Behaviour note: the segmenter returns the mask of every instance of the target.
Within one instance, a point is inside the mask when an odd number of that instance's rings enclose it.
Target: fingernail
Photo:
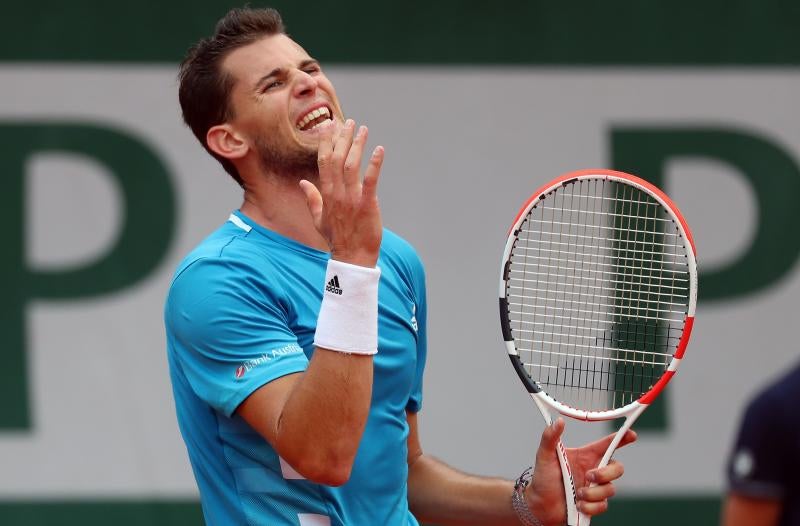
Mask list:
[[[596,478],[596,473],[594,472],[589,472],[587,475],[587,480],[590,482],[595,482]]]
[[[347,119],[345,125],[349,128],[350,128],[354,127],[355,123],[354,120],[350,119]]]
[[[357,132],[357,133],[356,137],[362,137],[366,130],[366,127],[364,126],[360,126]]]
[[[585,497],[585,490],[582,488],[581,488],[577,490],[576,495],[578,499],[583,500]]]

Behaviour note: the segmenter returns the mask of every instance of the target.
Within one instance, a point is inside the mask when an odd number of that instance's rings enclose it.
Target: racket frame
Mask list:
[[[693,326],[697,297],[697,277],[695,247],[693,237],[683,216],[672,200],[658,188],[647,181],[627,173],[605,169],[588,169],[567,173],[540,187],[521,207],[509,231],[502,258],[499,288],[499,303],[502,333],[508,354],[513,366],[541,413],[548,426],[553,424],[553,416],[551,410],[574,419],[586,421],[602,421],[626,418],[597,467],[604,467],[609,463],[613,454],[623,437],[639,416],[663,390],[674,375],[684,355]],[[526,372],[514,343],[509,322],[506,289],[510,267],[510,256],[515,243],[517,231],[533,206],[546,198],[548,194],[560,187],[580,181],[600,179],[628,184],[652,196],[673,218],[680,235],[688,241],[690,248],[686,253],[689,273],[689,297],[683,331],[670,364],[655,384],[636,400],[619,408],[602,411],[582,410],[563,403],[551,397]],[[588,526],[591,518],[577,510],[577,497],[572,474],[563,443],[559,439],[557,451],[565,489],[567,509],[567,525],[572,526]]]

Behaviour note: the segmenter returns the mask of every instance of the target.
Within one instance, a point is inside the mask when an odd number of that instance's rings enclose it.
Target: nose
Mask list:
[[[294,87],[294,95],[298,97],[306,97],[314,95],[318,86],[317,80],[311,75],[305,71],[299,70],[296,75],[296,81]]]

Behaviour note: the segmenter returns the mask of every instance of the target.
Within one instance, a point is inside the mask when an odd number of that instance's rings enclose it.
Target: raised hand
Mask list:
[[[545,526],[565,524],[566,506],[564,487],[561,470],[556,450],[565,426],[563,419],[559,418],[543,432],[536,458],[533,482],[526,490],[526,499],[532,511],[542,522]],[[614,437],[614,433],[580,448],[566,448],[567,455],[574,481],[578,500],[578,509],[588,515],[596,515],[604,512],[608,506],[607,499],[613,496],[615,492],[613,481],[622,476],[624,470],[622,464],[613,460],[603,468],[596,468]],[[617,447],[621,447],[636,440],[636,432],[628,431]]]
[[[356,133],[354,121],[348,119],[340,130],[333,124],[321,130],[318,158],[319,176],[319,188],[307,180],[300,181],[315,226],[328,242],[332,259],[363,266],[374,267],[377,261],[382,235],[382,223],[377,197],[377,186],[385,151],[382,146],[376,147],[370,158],[362,180],[360,173],[361,160],[368,133],[367,126],[361,126]]]

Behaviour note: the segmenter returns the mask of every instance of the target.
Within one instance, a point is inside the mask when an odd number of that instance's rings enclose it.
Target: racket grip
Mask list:
[[[576,503],[576,491],[572,474],[566,455],[566,451],[560,438],[557,444],[557,454],[561,468],[562,476],[565,492],[565,500],[567,515],[567,526],[580,526],[580,521],[579,514]]]

